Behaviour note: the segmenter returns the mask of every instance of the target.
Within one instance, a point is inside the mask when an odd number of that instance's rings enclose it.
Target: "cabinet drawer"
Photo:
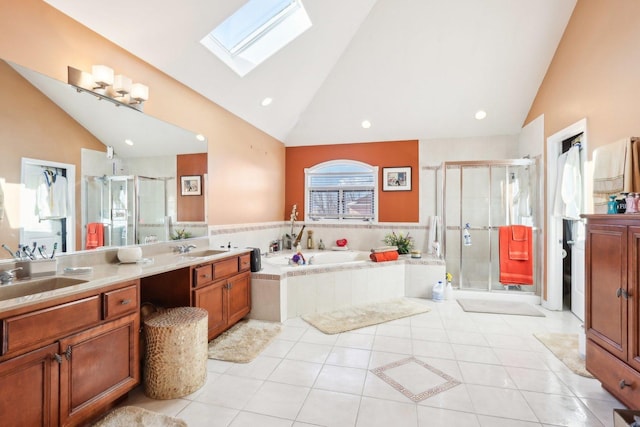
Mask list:
[[[213,264],[214,272],[214,276],[216,280],[238,273],[239,264],[238,266],[238,257],[232,258],[220,261]]]
[[[4,320],[4,329],[6,333],[3,354],[16,351],[36,343],[56,340],[76,331],[98,324],[101,320],[102,313],[101,300],[99,294],[87,298],[17,316],[11,317]]]
[[[586,367],[602,384],[602,386],[610,392],[626,405],[632,408],[640,408],[640,373],[631,368],[622,361],[610,354],[592,341],[587,341]],[[626,386],[621,387],[622,380]]]
[[[105,320],[109,320],[120,316],[124,314],[137,311],[139,299],[138,294],[138,288],[137,284],[135,284],[124,288],[104,293],[103,297],[104,317]]]
[[[211,264],[199,266],[194,268],[194,284],[193,282],[194,288],[210,282],[213,280],[213,270]]]
[[[239,271],[245,271],[250,269],[251,267],[251,263],[250,254],[244,254],[246,255],[241,255],[239,258]]]

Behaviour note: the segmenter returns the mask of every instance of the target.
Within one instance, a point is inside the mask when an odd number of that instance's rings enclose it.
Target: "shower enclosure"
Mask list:
[[[153,178],[141,176],[85,176],[86,194],[84,199],[85,217],[87,223],[101,223],[104,227],[104,246],[113,246],[130,245],[148,242],[169,240],[169,233],[170,217],[168,217],[168,202],[167,181],[174,178]]]
[[[495,292],[499,291],[537,294],[541,275],[537,267],[541,261],[539,227],[539,173],[537,161],[529,159],[444,162],[438,170],[437,178],[439,190],[437,210],[442,219],[441,243],[446,262],[447,271],[453,275],[453,285],[459,289]],[[534,285],[504,285],[500,283],[499,248],[499,227],[516,224],[531,226],[533,230],[533,251]],[[463,240],[467,223],[472,245],[464,245]]]

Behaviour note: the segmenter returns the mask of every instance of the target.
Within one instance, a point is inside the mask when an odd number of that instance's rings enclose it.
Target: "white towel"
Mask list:
[[[562,197],[562,180],[564,173],[564,168],[567,160],[568,152],[565,152],[558,157],[557,162],[557,168],[554,200],[553,209],[553,215],[557,217],[563,217],[565,210],[565,203]]]
[[[564,203],[564,209],[561,215],[565,218],[579,220],[582,207],[582,185],[580,155],[580,147],[573,145],[568,152],[566,160],[563,170],[561,192],[562,200]]]
[[[628,137],[595,149],[593,155],[593,190],[594,212],[599,213],[606,212],[606,206],[610,195],[631,191],[632,174],[631,138]]]

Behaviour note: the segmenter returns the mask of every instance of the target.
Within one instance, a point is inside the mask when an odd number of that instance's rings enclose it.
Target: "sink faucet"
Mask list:
[[[0,284],[10,284],[15,278],[16,277],[15,272],[23,269],[21,268],[23,267],[18,267],[16,268],[4,271],[0,273]]]
[[[179,245],[175,247],[174,248],[175,251],[181,254],[188,253],[189,253],[191,249],[193,249],[197,247],[197,246],[193,244],[185,245]]]

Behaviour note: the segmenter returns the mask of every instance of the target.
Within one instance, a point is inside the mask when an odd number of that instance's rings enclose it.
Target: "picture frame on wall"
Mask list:
[[[190,176],[181,176],[181,196],[198,196],[202,194],[201,179],[201,175],[194,175]]]
[[[411,167],[390,167],[388,168],[383,168],[383,191],[411,191]]]

